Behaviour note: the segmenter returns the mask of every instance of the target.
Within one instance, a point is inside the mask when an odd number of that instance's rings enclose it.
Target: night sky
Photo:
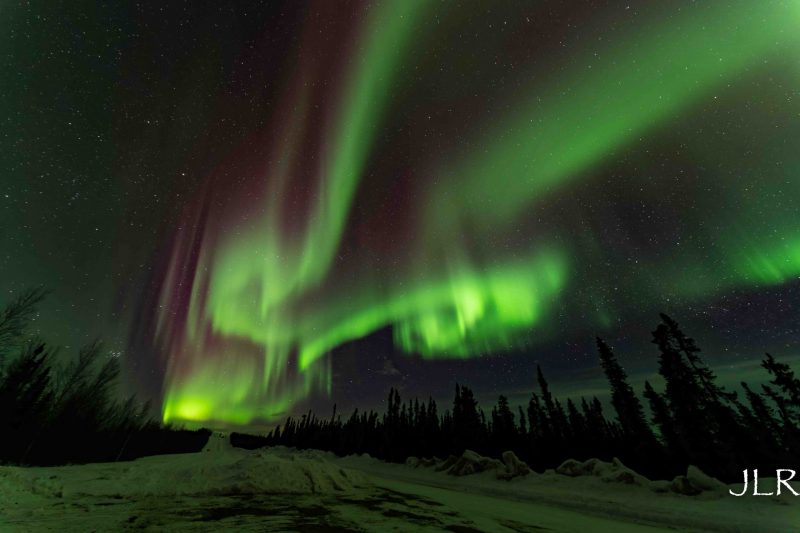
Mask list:
[[[28,287],[43,285],[52,290],[36,321],[36,332],[63,348],[62,359],[97,337],[126,364],[125,387],[156,400],[166,421],[266,425],[305,409],[377,407],[391,385],[404,394],[447,399],[456,381],[469,385],[487,403],[503,392],[514,402],[527,401],[540,363],[561,396],[605,393],[593,346],[595,334],[608,339],[637,384],[656,370],[656,352],[648,340],[661,312],[669,313],[696,339],[725,384],[760,380],[756,364],[766,349],[788,362],[800,360],[800,17],[798,2],[445,2],[400,0],[391,2],[7,2],[0,4],[0,288],[4,302]]]

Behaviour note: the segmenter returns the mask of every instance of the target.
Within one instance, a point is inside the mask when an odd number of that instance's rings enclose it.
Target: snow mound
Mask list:
[[[531,470],[529,466],[518,458],[512,451],[507,451],[502,454],[502,461],[482,456],[471,450],[465,450],[461,456],[450,456],[443,461],[435,457],[430,459],[410,457],[406,460],[406,466],[416,468],[420,467],[431,468],[438,472],[443,472],[452,476],[466,476],[494,470],[498,479],[508,480],[530,474]]]
[[[574,459],[566,459],[556,470],[557,473],[565,476],[574,477],[593,474],[585,468],[583,463]]]
[[[134,487],[137,494],[156,496],[183,495],[284,494],[326,494],[350,492],[369,485],[366,477],[360,473],[342,468],[331,462],[319,452],[296,452],[292,455],[270,453],[269,449],[251,451],[231,449],[227,451],[205,451],[198,454],[190,454],[177,458],[158,457],[151,461],[140,461],[138,467],[129,469],[120,481],[121,487]]]
[[[54,476],[44,476],[40,475],[34,476],[27,475],[26,469],[19,467],[10,467],[2,466],[0,470],[0,501],[7,501],[11,502],[21,500],[59,498],[63,497],[63,487]]]
[[[652,492],[663,493],[674,493],[684,495],[693,496],[706,492],[714,492],[727,489],[725,484],[701,471],[698,467],[692,465],[688,467],[686,475],[680,475],[671,480],[661,480],[651,481],[627,467],[619,459],[615,458],[609,463],[594,458],[583,462],[572,459],[565,460],[554,472],[568,477],[591,476],[598,477],[605,482],[648,487]]]
[[[686,476],[680,475],[674,478],[669,484],[669,491],[672,492],[688,496],[694,496],[700,494],[702,490],[694,486]]]
[[[727,490],[727,486],[719,480],[708,475],[703,472],[696,466],[690,465],[687,470],[687,474],[675,477],[669,484],[669,490],[674,493],[692,496],[700,494],[704,492],[716,492],[722,490]]]
[[[437,457],[427,458],[419,458],[412,456],[407,458],[405,465],[415,468],[422,467],[428,468],[436,466],[443,461]]]
[[[649,485],[650,481],[648,479],[625,466],[619,459],[615,458],[610,463],[594,458],[582,462],[572,459],[565,460],[556,470],[556,473],[570,477],[587,476],[592,476],[599,477],[603,482],[643,486]]]
[[[507,451],[502,453],[502,459],[505,466],[505,471],[499,471],[497,477],[501,479],[505,479],[509,480],[518,477],[525,476],[531,473],[530,467],[516,456],[513,451]]]
[[[210,452],[217,453],[235,450],[230,441],[230,435],[223,432],[213,432],[209,437],[207,442],[201,453],[208,453]]]
[[[697,467],[693,465],[690,465],[687,470],[686,477],[693,486],[703,491],[708,491],[727,490],[727,486],[721,481],[704,473]]]
[[[496,459],[489,458],[482,456],[471,450],[465,450],[460,457],[452,456],[440,466],[435,469],[439,471],[445,471],[448,475],[459,476],[464,476],[491,470],[497,470],[503,468],[503,463]]]

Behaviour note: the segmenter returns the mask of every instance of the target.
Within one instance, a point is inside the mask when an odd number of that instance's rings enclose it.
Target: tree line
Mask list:
[[[28,329],[46,292],[40,289],[26,291],[0,311],[0,463],[40,465],[125,460],[145,455],[200,450],[207,440],[209,431],[196,432],[173,430],[165,427],[149,416],[149,405],[138,402],[133,395],[122,402],[116,399],[114,392],[120,372],[119,360],[104,354],[101,344],[96,342],[84,347],[71,362],[65,365],[56,364],[65,358],[41,340],[30,335]]]
[[[402,401],[398,390],[390,389],[385,413],[356,410],[344,420],[334,407],[331,417],[319,417],[310,411],[298,418],[291,417],[263,437],[233,434],[233,444],[245,447],[276,445],[327,450],[341,455],[366,453],[391,462],[404,462],[408,456],[441,458],[462,453],[467,449],[495,457],[510,449],[537,471],[555,467],[568,458],[583,460],[594,457],[609,461],[614,457],[650,478],[669,478],[685,472],[690,463],[725,481],[740,479],[743,468],[774,470],[796,462],[800,448],[800,383],[791,368],[767,353],[761,364],[770,379],[757,390],[742,381],[743,398],[718,384],[716,375],[702,359],[698,345],[669,317],[663,314],[651,338],[658,351],[658,370],[665,387],[658,391],[648,380],[640,398],[630,384],[628,376],[610,346],[597,337],[598,360],[609,382],[612,416],[606,414],[598,397],[561,400],[554,396],[541,368],[537,367],[537,389],[533,391],[527,405],[513,408],[502,394],[488,414],[480,407],[470,387],[456,384],[452,408],[441,412],[434,399]]]

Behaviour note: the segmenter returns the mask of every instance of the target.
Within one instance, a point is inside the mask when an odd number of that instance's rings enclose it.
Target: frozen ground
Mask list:
[[[653,492],[652,487],[630,484],[629,476],[589,475],[571,477],[555,473],[533,474],[507,481],[497,479],[495,471],[457,477],[430,468],[388,464],[366,457],[337,458],[327,453],[279,448],[251,451],[232,449],[221,439],[213,439],[203,453],[148,457],[136,461],[50,468],[0,467],[0,531],[115,531],[138,530],[163,531],[450,531],[455,532],[500,531],[704,531],[779,532],[800,530],[800,498],[733,498],[724,486],[695,496]]]

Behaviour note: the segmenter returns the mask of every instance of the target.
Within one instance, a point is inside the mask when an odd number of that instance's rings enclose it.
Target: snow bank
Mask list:
[[[509,480],[518,477],[526,476],[532,472],[529,466],[515,455],[513,451],[507,451],[502,453],[502,459],[505,466],[505,472],[498,472],[498,478]]]
[[[137,487],[136,492],[140,494],[159,496],[169,495],[278,494],[320,494],[349,492],[370,484],[362,474],[344,469],[322,458],[300,453],[287,457],[274,454],[264,450],[244,451],[223,448],[221,452],[204,452],[183,457],[179,461],[167,460],[144,462],[141,468],[132,468],[123,477],[121,484],[127,487]]]
[[[362,473],[341,467],[319,452],[280,452],[272,453],[268,450],[244,450],[231,447],[226,434],[217,434],[212,437],[204,450],[198,453],[152,456],[125,463],[102,463],[41,469],[10,467],[0,467],[0,500],[33,501],[38,496],[46,499],[79,497],[83,495],[110,495],[124,498],[215,495],[278,494],[340,494],[347,493],[372,485]]]
[[[416,468],[420,467],[431,468],[438,472],[444,472],[449,475],[456,476],[465,476],[494,470],[498,479],[509,480],[518,477],[525,476],[531,473],[529,466],[518,458],[512,451],[503,452],[502,461],[482,456],[471,450],[465,450],[462,455],[458,457],[452,455],[443,461],[437,458],[427,459],[421,459],[414,457],[409,457],[406,461],[406,465]]]
[[[26,468],[19,467],[3,466],[0,469],[0,501],[31,501],[62,497],[63,488],[54,476],[29,476]]]
[[[406,531],[410,530],[495,531],[513,530],[592,531],[652,531],[649,525],[673,530],[756,531],[783,533],[800,523],[800,512],[788,492],[779,498],[734,498],[726,493],[726,487],[693,467],[675,481],[648,481],[617,461],[569,461],[542,475],[527,474],[528,466],[508,452],[501,461],[469,452],[447,460],[410,458],[406,466],[381,462],[366,455],[337,458],[329,453],[276,447],[250,451],[230,447],[224,434],[216,435],[204,452],[142,458],[137,461],[40,468],[0,467],[0,531],[116,531],[137,528],[161,531],[187,531],[200,529],[252,531],[275,530],[302,530],[318,524],[325,530]]]
[[[715,489],[716,481],[693,467],[682,478],[686,478],[695,492],[701,484],[712,487],[690,497],[671,488],[673,480],[649,481],[618,461],[569,461],[560,468],[564,473],[569,467],[573,475],[566,475],[553,469],[544,473],[517,477],[509,481],[497,479],[497,470],[463,476],[453,476],[425,465],[432,461],[410,458],[406,466],[352,457],[340,458],[339,463],[366,473],[377,486],[397,491],[409,490],[413,485],[415,494],[437,499],[450,505],[463,515],[476,520],[480,513],[508,519],[514,502],[521,502],[518,527],[502,521],[500,526],[477,528],[488,531],[515,530],[520,531],[547,529],[554,531],[651,531],[657,530],[738,532],[751,531],[782,533],[795,530],[800,522],[800,509],[795,498],[786,490],[781,497],[735,498],[727,493],[727,489],[741,490],[741,483]],[[485,505],[479,504],[474,495],[487,498]],[[587,517],[588,522],[581,523],[577,514]],[[775,486],[768,479],[763,486]],[[653,486],[662,486],[662,491],[656,491]],[[613,523],[604,523],[603,519],[610,519]],[[523,524],[534,526],[526,529]]]
[[[609,463],[594,458],[583,462],[571,459],[565,461],[554,471],[559,474],[570,477],[589,476],[599,477],[604,482],[641,486],[646,487],[655,492],[663,493],[670,492],[683,495],[694,496],[706,492],[715,492],[726,491],[727,487],[724,483],[702,472],[697,466],[690,465],[687,470],[687,474],[678,476],[671,481],[663,480],[651,481],[622,464],[620,460],[615,458]]]
[[[202,453],[220,453],[233,452],[237,450],[232,445],[230,439],[230,435],[223,432],[212,432],[205,446],[202,450]]]
[[[559,474],[574,477],[589,475],[598,477],[603,481],[611,483],[619,483],[629,485],[647,486],[650,482],[648,479],[625,466],[619,459],[615,458],[610,463],[594,458],[583,462],[572,459],[564,461],[555,471]]]

